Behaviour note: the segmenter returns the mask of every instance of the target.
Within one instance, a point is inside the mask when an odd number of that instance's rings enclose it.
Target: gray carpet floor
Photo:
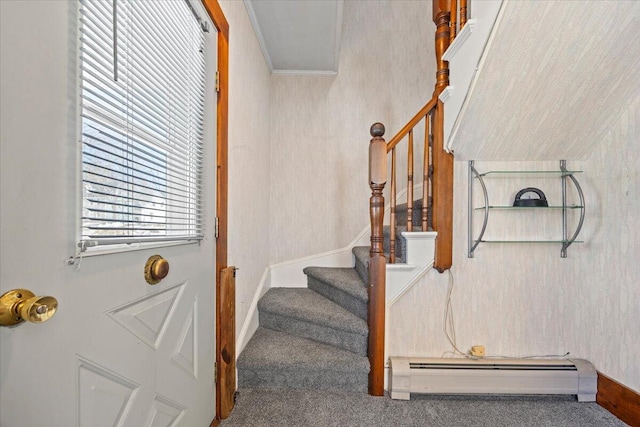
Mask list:
[[[277,426],[281,427],[324,426],[420,426],[453,427],[516,426],[609,427],[627,425],[595,403],[579,403],[574,396],[441,396],[413,395],[410,401],[393,400],[387,397],[373,397],[360,393],[283,390],[262,390],[245,388],[240,390],[235,408],[230,416],[221,423],[221,427]]]

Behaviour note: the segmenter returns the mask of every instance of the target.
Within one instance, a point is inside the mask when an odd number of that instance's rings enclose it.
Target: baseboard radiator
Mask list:
[[[517,394],[521,395],[542,394],[575,394],[580,402],[592,402],[596,400],[597,384],[597,374],[593,365],[586,360],[578,359],[535,360],[531,359],[471,359],[390,357],[389,391],[392,399],[410,400],[410,393],[427,394]]]

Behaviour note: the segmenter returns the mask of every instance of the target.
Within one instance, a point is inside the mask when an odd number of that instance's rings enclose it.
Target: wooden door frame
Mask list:
[[[228,105],[229,25],[217,0],[202,0],[205,7],[217,30],[217,58],[219,89],[217,95],[217,149],[216,164],[217,168],[216,191],[216,215],[218,223],[218,236],[216,240],[216,291],[215,314],[216,318],[215,345],[216,377],[219,378],[220,361],[221,357],[220,346],[220,302],[221,270],[227,267],[227,238],[228,216]],[[215,397],[216,417],[212,422],[211,426],[218,425],[220,417],[220,393],[221,383],[217,380]]]

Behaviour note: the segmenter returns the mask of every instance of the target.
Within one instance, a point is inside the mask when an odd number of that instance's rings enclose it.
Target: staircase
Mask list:
[[[387,142],[383,138],[385,131],[384,124],[374,123],[370,128],[369,163],[371,246],[357,246],[352,249],[354,261],[352,268],[325,267],[305,267],[303,271],[307,278],[307,288],[285,288],[274,282],[258,303],[259,325],[237,360],[239,388],[336,390],[366,392],[379,397],[384,394],[384,383],[386,310],[431,267],[443,272],[451,267],[453,250],[453,155],[444,150],[444,118],[443,103],[439,96],[449,85],[449,68],[443,54],[457,33],[457,17],[460,16],[460,30],[467,22],[467,0],[460,0],[460,9],[449,0],[433,0],[433,19],[436,26],[435,48],[437,71],[434,95],[404,127]],[[407,141],[407,207],[396,206],[396,153],[399,143]],[[422,170],[420,174],[425,209],[414,201],[414,129],[421,122],[424,130]],[[391,234],[389,228],[383,229],[385,205],[383,191],[388,181],[389,187]],[[420,225],[420,232],[403,234],[407,224],[407,212],[413,212],[411,225]],[[389,263],[390,240],[396,243]],[[387,175],[388,162],[392,168]]]
[[[307,288],[271,288],[258,303],[259,327],[244,349],[237,362],[239,388],[280,389],[304,389],[367,392],[370,366],[367,354],[369,329],[367,325],[368,303],[367,282],[368,278],[369,246],[356,246],[352,250],[355,265],[351,268],[329,267],[307,267],[303,270],[307,278]],[[400,232],[396,244],[396,254],[402,264],[406,251],[406,241]],[[406,205],[397,207],[399,232],[406,230]],[[385,248],[389,248],[389,227],[385,227]],[[416,219],[419,214],[419,208],[414,211]]]

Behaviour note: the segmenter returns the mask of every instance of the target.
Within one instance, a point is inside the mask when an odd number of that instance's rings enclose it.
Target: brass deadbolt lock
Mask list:
[[[33,323],[41,323],[47,321],[57,312],[58,302],[55,297],[47,296],[37,296],[31,291],[24,289],[14,289],[0,296],[0,326],[12,326],[25,321]]]
[[[168,275],[169,271],[169,265],[168,261],[159,255],[152,255],[147,261],[145,265],[144,272],[144,276],[147,283],[151,285],[154,285],[158,283]]]

